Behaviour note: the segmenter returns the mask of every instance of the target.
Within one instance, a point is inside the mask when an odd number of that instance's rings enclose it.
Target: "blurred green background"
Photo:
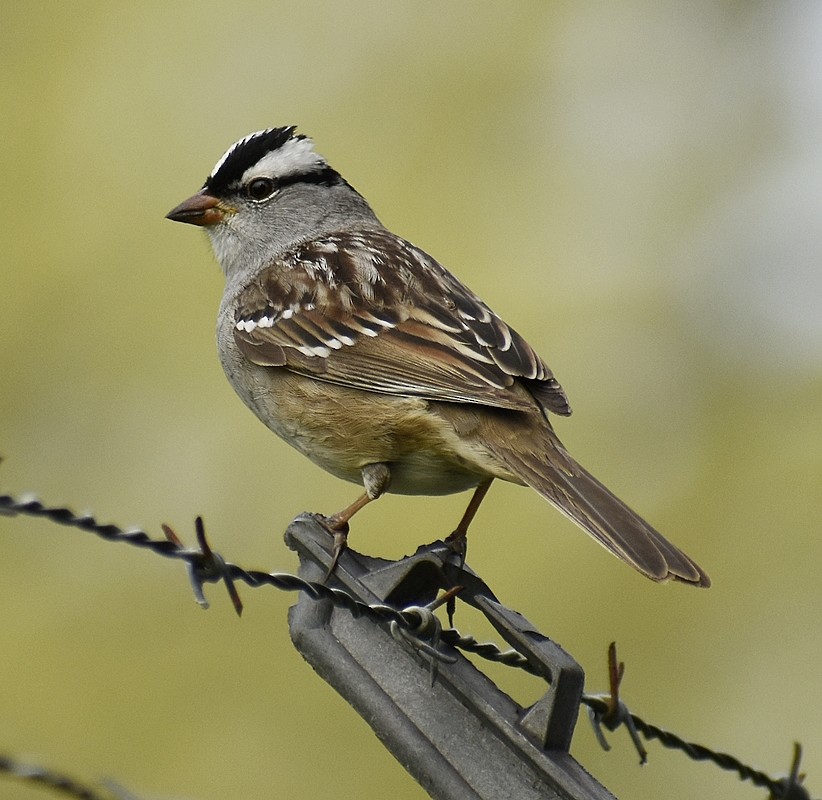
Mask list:
[[[202,513],[215,545],[232,561],[267,570],[294,570],[297,561],[280,539],[290,519],[303,509],[332,512],[351,500],[357,489],[326,475],[270,435],[233,395],[216,361],[213,328],[223,280],[202,233],[163,220],[166,211],[197,189],[225,147],[251,130],[294,122],[373,204],[385,223],[438,257],[529,339],[559,375],[576,413],[556,426],[573,454],[707,568],[715,583],[709,592],[651,584],[609,556],[531,491],[495,485],[475,524],[468,561],[503,598],[567,648],[586,667],[589,690],[605,690],[605,649],[613,638],[628,665],[624,694],[634,711],[689,738],[728,751],[773,773],[788,770],[792,741],[806,744],[810,789],[822,794],[822,728],[820,724],[822,451],[822,7],[817,3],[626,3],[470,2],[200,2],[4,3],[0,43],[0,185],[3,212],[0,287],[0,443],[2,486],[155,532],[166,521],[192,541],[192,519]],[[0,750],[88,778],[110,776],[142,797],[341,797],[418,799],[425,796],[349,707],[318,678],[290,646],[284,619],[293,596],[245,589],[245,617],[236,620],[221,588],[212,589],[209,613],[195,607],[180,565],[39,521],[0,518],[3,576],[0,582]],[[620,798],[765,797],[733,777],[651,745],[650,765],[642,769],[622,732],[604,754],[582,720],[573,745],[574,755]],[[356,518],[353,547],[393,558],[451,530],[468,496],[442,498],[387,497]],[[533,679],[514,675],[504,685],[524,703],[540,691]],[[33,798],[43,794],[2,780],[0,797]],[[489,635],[467,614],[460,626]]]

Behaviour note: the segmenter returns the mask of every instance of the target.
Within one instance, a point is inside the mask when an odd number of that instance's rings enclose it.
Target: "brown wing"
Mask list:
[[[523,410],[533,407],[527,398],[512,389],[515,382],[523,383],[544,410],[569,415],[570,409],[564,391],[534,350],[469,290],[428,255],[397,236],[378,228],[355,232],[342,232],[305,244],[271,264],[240,294],[235,321],[235,340],[245,356],[259,365],[286,368],[315,378],[370,391]]]

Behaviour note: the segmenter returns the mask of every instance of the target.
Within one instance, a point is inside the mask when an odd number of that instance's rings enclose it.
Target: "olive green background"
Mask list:
[[[303,510],[336,511],[358,490],[325,474],[269,434],[233,395],[215,358],[213,326],[223,281],[202,232],[164,221],[163,214],[197,189],[227,145],[257,128],[295,123],[372,203],[386,224],[438,257],[542,352],[569,393],[576,414],[556,427],[573,454],[708,569],[715,585],[708,591],[651,584],[605,553],[531,491],[495,485],[473,528],[468,561],[504,599],[567,648],[586,668],[589,691],[605,690],[605,647],[614,638],[627,665],[625,700],[646,718],[774,772],[787,771],[793,740],[805,743],[811,793],[822,794],[822,727],[820,723],[822,451],[822,15],[819,4],[466,2],[200,2],[4,3],[0,33],[0,485],[159,534],[166,521],[191,542],[194,515],[203,514],[215,546],[232,560],[257,569],[294,570],[297,562],[280,538],[290,519]],[[89,779],[110,776],[142,798],[314,797],[419,799],[425,794],[380,745],[364,722],[312,672],[290,645],[284,618],[294,596],[244,589],[245,615],[237,620],[221,587],[210,588],[211,611],[196,608],[180,565],[33,519],[0,519],[0,750]],[[623,732],[611,736],[613,752],[600,751],[583,717],[574,739],[573,754],[620,798],[765,797],[731,776],[650,744],[650,764],[641,770]],[[393,558],[451,530],[468,496],[441,498],[386,497],[356,519],[353,547]],[[504,687],[524,703],[539,695],[535,679],[504,675]],[[0,797],[33,798],[44,794],[3,779]],[[483,638],[492,636],[474,616],[462,612],[457,623]]]

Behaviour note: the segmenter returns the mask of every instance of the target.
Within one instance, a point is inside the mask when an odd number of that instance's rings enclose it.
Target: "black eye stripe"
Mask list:
[[[277,179],[266,177],[256,177],[247,182],[245,186],[245,191],[251,199],[261,201],[266,200],[283,187],[298,183],[318,184],[330,186],[345,183],[341,176],[334,169],[326,168],[322,170],[305,173],[297,173]]]
[[[344,182],[340,175],[333,169],[328,167],[321,170],[304,173],[300,173],[284,176],[277,181],[279,188],[296,183],[312,183],[326,185],[336,185]]]

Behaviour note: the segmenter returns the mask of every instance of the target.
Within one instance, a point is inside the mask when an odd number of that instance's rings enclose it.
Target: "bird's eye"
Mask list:
[[[247,185],[246,190],[248,195],[252,200],[261,201],[268,199],[276,190],[276,183],[272,179],[264,177],[259,177],[251,180]]]

